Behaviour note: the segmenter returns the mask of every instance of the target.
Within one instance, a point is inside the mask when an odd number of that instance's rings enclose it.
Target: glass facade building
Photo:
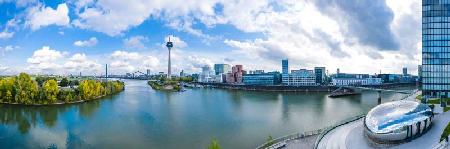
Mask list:
[[[441,97],[450,97],[450,0],[422,0],[422,74],[422,85],[423,95],[430,98]]]
[[[283,61],[282,59],[282,74],[289,74],[289,70],[288,59],[284,59]]]

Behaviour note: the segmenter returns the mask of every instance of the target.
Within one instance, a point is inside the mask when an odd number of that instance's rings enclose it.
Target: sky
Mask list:
[[[226,63],[231,65],[242,64],[245,70],[281,71],[281,59],[289,59],[290,69],[310,69],[321,66],[326,67],[329,73],[335,73],[337,68],[346,73],[401,73],[403,67],[407,67],[410,74],[417,74],[417,67],[421,62],[421,0],[235,0],[77,0],[0,0],[0,75],[11,75],[23,72],[34,74],[52,74],[65,75],[82,73],[88,75],[104,75],[104,65],[108,64],[110,74],[121,74],[138,71],[145,72],[148,68],[152,73],[167,72],[167,49],[164,45],[169,36],[174,43],[172,51],[172,72],[178,73],[182,70],[188,73],[198,73],[204,65],[212,65],[216,63]]]

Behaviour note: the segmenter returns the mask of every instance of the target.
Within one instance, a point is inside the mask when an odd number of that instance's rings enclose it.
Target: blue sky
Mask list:
[[[175,43],[173,59],[175,72],[184,70],[190,73],[200,72],[200,66],[218,63],[243,64],[246,70],[262,69],[279,71],[282,58],[290,58],[291,69],[310,68],[324,65],[332,74],[338,67],[344,72],[367,73],[400,73],[402,67],[407,67],[414,74],[421,58],[420,51],[420,0],[414,0],[401,3],[395,0],[378,1],[364,0],[360,3],[355,3],[351,0],[278,0],[251,0],[243,1],[221,0],[194,0],[190,1],[174,0],[136,0],[126,1],[104,0],[53,0],[49,1],[29,0],[0,0],[0,74],[15,74],[19,72],[26,72],[36,74],[77,74],[81,71],[87,74],[103,74],[103,64],[109,64],[111,72],[119,74],[149,69],[154,72],[166,71],[167,51],[163,44],[170,35]]]

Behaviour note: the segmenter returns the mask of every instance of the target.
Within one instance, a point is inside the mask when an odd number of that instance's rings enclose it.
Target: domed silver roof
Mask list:
[[[369,111],[366,117],[365,122],[368,129],[374,133],[387,133],[404,128],[404,126],[411,125],[417,123],[418,121],[422,121],[428,118],[432,115],[432,109],[427,105],[412,101],[394,101],[379,105]]]

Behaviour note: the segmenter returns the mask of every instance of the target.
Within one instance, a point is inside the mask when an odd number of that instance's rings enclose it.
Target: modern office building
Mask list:
[[[402,101],[395,101],[382,104],[377,106],[369,111],[367,115],[364,120],[365,132],[369,139],[377,143],[397,143],[410,140],[418,137],[425,133],[430,127],[432,122],[433,114],[432,109],[428,105],[413,101],[400,100]]]
[[[149,76],[151,75],[151,73],[150,69],[147,69],[146,71],[146,75]]]
[[[407,76],[408,74],[407,68],[405,66],[402,70],[403,74],[403,76]]]
[[[338,73],[340,74],[336,74],[332,75],[332,84],[338,86],[351,86],[370,85],[381,85],[382,83],[382,78],[378,78],[370,75],[368,74],[356,74],[342,73]]]
[[[283,61],[282,59],[282,74],[289,74],[289,68],[288,59],[284,59]]]
[[[236,65],[232,67],[231,72],[226,74],[226,83],[243,83],[243,76],[245,73],[245,71],[243,69],[243,65]]]
[[[223,74],[225,74],[231,72],[231,66],[228,64],[215,64],[214,66],[214,70],[216,75]]]
[[[382,79],[380,78],[376,78],[371,77],[367,78],[333,78],[332,80],[332,84],[338,86],[352,86],[369,85],[381,85],[382,83]]]
[[[202,67],[202,72],[199,77],[198,81],[201,82],[213,82],[214,80],[214,75],[210,66],[208,65],[206,65]]]
[[[247,74],[243,76],[243,83],[247,85],[277,85],[281,83],[281,74],[278,72],[270,72],[268,73],[263,73],[251,74]]]
[[[325,70],[326,71],[325,67],[315,67],[314,70],[316,83],[320,84],[324,84],[326,80],[326,74]]]
[[[450,97],[450,41],[450,24],[450,6],[449,8],[450,1],[446,0],[422,0],[422,89],[424,97]]]
[[[299,70],[292,70],[290,74],[282,74],[282,84],[289,86],[312,86],[317,85],[316,81],[316,77],[314,73],[314,70],[301,69]]]

